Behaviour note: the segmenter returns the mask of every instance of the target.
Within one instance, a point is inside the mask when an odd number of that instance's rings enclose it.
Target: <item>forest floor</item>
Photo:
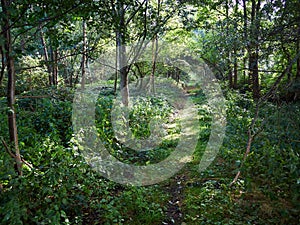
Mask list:
[[[300,220],[299,189],[299,160],[300,138],[299,134],[300,118],[299,119],[300,107],[299,103],[285,104],[279,106],[269,103],[260,110],[258,124],[254,129],[263,128],[252,144],[251,152],[246,161],[242,162],[247,143],[247,129],[254,115],[253,102],[237,93],[227,92],[227,128],[223,144],[214,160],[204,171],[199,172],[199,165],[210,136],[211,114],[204,94],[195,89],[191,95],[195,104],[199,105],[199,126],[200,132],[198,142],[190,161],[176,174],[163,182],[148,186],[138,186],[122,185],[106,179],[88,165],[78,150],[81,146],[73,140],[72,120],[72,97],[65,98],[70,95],[68,90],[48,90],[44,93],[32,93],[37,95],[55,94],[55,98],[33,99],[22,99],[18,101],[18,122],[21,156],[33,165],[33,168],[24,167],[24,177],[18,177],[14,171],[12,158],[0,146],[0,183],[2,187],[0,194],[0,224],[127,224],[134,225],[147,224],[151,225],[172,224],[180,225],[219,224],[235,225],[254,224],[299,224]],[[114,151],[119,148],[111,131],[110,116],[113,96],[107,90],[98,100],[96,112],[96,120],[98,131],[108,142],[112,143],[111,153],[126,163],[139,164],[155,163],[167,157],[177,143],[170,139],[154,151],[139,152],[121,149]],[[146,107],[137,104],[135,110],[136,115],[158,113],[164,119],[161,108],[170,113],[170,108],[164,106],[165,102],[159,99],[145,99]],[[133,117],[133,130],[147,132],[141,125],[141,120]],[[6,123],[0,123],[0,137],[8,138],[8,129]],[[239,169],[242,174],[234,185],[229,186]],[[6,120],[4,105],[0,110],[0,121]],[[171,131],[176,134],[176,125]],[[0,103],[5,104],[4,98]]]

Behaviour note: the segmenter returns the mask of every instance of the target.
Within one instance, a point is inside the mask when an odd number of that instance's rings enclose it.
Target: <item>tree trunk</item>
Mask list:
[[[4,76],[5,68],[6,66],[5,62],[5,58],[3,50],[3,46],[0,46],[1,61],[1,65],[0,78],[0,85],[1,87]]]
[[[83,35],[83,41],[82,58],[81,68],[82,70],[81,88],[83,90],[85,89],[86,69],[85,64],[86,66],[86,23],[84,19],[82,23]]]
[[[233,49],[234,60],[233,67],[233,88],[236,89],[237,89],[238,70],[238,61],[237,50],[237,46],[235,42]],[[239,2],[240,1],[236,0],[235,8],[234,9],[235,15],[239,14],[238,13]],[[237,22],[234,22],[234,27],[236,32],[238,30],[237,26]]]
[[[155,77],[154,77],[156,69],[156,64],[158,52],[158,39],[156,34],[152,41],[152,66],[150,78],[150,89],[152,93],[155,93]]]
[[[57,86],[58,82],[57,83],[58,79],[57,80],[58,76],[58,52],[56,48],[54,50],[52,46],[51,45],[50,51],[51,49],[51,53],[52,69],[52,85]]]
[[[299,33],[298,38],[296,45],[298,46],[296,46],[297,52],[296,50],[297,54],[298,54],[300,50],[300,22],[298,25],[298,35]],[[300,80],[300,58],[298,58],[297,61],[297,66],[296,75],[295,79],[298,80]]]
[[[233,71],[233,88],[236,89],[237,87],[238,71],[238,66],[237,62],[236,49],[234,54],[235,54],[234,64]]]
[[[229,88],[233,88],[233,79],[230,63],[230,61],[226,62],[228,63],[227,68],[227,76],[229,84]]]
[[[49,59],[47,47],[43,32],[42,27],[40,24],[39,27],[41,37],[40,37],[43,48],[44,58],[46,65],[48,73],[49,85],[50,87],[52,84],[51,68],[49,64]]]
[[[248,27],[247,29],[248,24],[248,20],[247,9],[246,0],[243,0],[243,20],[244,26],[243,30],[244,34],[244,41],[245,43],[248,42]],[[244,68],[247,68],[246,67],[247,58],[245,49],[243,49],[244,55],[243,60],[243,64]],[[246,81],[246,75],[247,77],[246,69],[245,69],[243,70],[244,84],[244,85],[248,83],[250,83]],[[246,50],[248,48],[247,44],[246,46]]]
[[[249,74],[251,79],[253,98],[257,100],[260,96],[259,76],[258,71],[258,53],[259,47],[258,40],[260,24],[259,12],[260,10],[260,0],[257,1],[257,4],[256,0],[252,0],[251,19],[250,39],[250,43],[248,47],[249,57],[249,68],[250,72]]]
[[[155,35],[152,41],[152,68],[151,72],[150,81],[151,89],[149,89],[153,92],[151,93],[155,93],[155,76],[154,78],[155,73],[158,53],[158,34],[155,34]],[[156,26],[158,26],[160,13],[160,8],[161,0],[157,0],[157,6],[158,4],[157,13]]]
[[[249,62],[250,74],[252,87],[253,97],[254,99],[258,99],[260,96],[259,78],[258,69],[258,55],[255,51],[254,53],[252,52],[249,57]]]
[[[120,87],[122,99],[122,102],[124,106],[128,106],[129,102],[129,98],[128,79],[128,73],[126,63],[126,47],[123,45],[119,45],[118,50],[119,48],[119,59],[120,77]]]
[[[228,49],[227,51],[226,58],[226,63],[227,77],[229,84],[229,88],[232,88],[233,86],[233,80],[231,66],[231,56],[230,51],[232,51]],[[226,32],[226,36],[229,36],[229,24],[228,26],[229,20],[229,4],[228,0],[226,0],[226,28],[225,26]]]
[[[5,56],[7,64],[8,81],[7,92],[7,99],[9,111],[8,114],[8,122],[10,141],[11,146],[13,146],[15,151],[14,158],[16,162],[17,167],[17,171],[20,176],[22,175],[22,162],[19,149],[18,142],[18,136],[16,119],[15,108],[14,109],[15,101],[15,75],[14,60],[12,56],[12,41],[11,36],[10,17],[8,8],[11,3],[7,0],[1,0],[1,4],[3,13],[3,28],[4,42]]]
[[[119,19],[119,23],[117,29],[116,35],[117,41],[117,46],[118,60],[120,75],[120,87],[122,99],[122,102],[124,106],[128,106],[129,102],[129,98],[128,79],[128,70],[126,65],[127,63],[126,48],[125,43],[126,45],[125,36],[126,32],[125,17],[125,11],[123,2],[119,1],[117,7],[118,7],[117,11]]]
[[[118,74],[119,74],[118,67],[118,40],[116,37],[116,49],[115,62],[115,71],[114,86],[114,93],[116,96],[117,90]],[[116,30],[116,36],[117,38],[118,37],[118,33]]]
[[[228,85],[231,90],[233,87],[233,78],[232,69],[230,64],[231,64],[230,60],[227,60],[227,73]],[[230,54],[228,54],[227,56],[229,59],[230,55]]]

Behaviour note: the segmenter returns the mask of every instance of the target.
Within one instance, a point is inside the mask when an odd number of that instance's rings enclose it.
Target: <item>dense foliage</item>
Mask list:
[[[70,1],[0,0],[0,54],[1,58],[0,73],[0,224],[198,224],[299,224],[300,218],[300,131],[300,20],[299,1],[267,0],[216,0],[186,1],[152,0],[134,1],[116,0],[110,1],[74,0]],[[180,143],[184,120],[179,114],[182,98],[170,100],[167,95],[160,95],[154,90],[160,78],[170,83],[176,92],[181,93],[192,101],[198,114],[197,127],[199,134],[194,154],[186,160],[186,165],[176,174],[163,182],[148,186],[135,186],[116,183],[99,174],[84,156],[82,146],[76,136],[73,120],[75,95],[89,89],[97,82],[101,83],[95,105],[95,128],[97,135],[111,155],[123,163],[138,166],[154,165],[168,158]],[[205,91],[210,87],[205,79],[196,80],[194,70],[184,71],[183,65],[195,64],[207,71],[206,64],[215,76],[214,82],[219,84],[225,99],[226,118],[226,129],[224,141],[217,155],[204,171],[199,172],[199,164],[209,144],[214,113],[209,97]],[[123,137],[143,141],[147,148],[137,152],[138,145],[124,144]],[[156,140],[155,132],[163,135],[161,142],[152,148]],[[150,53],[150,59],[137,60],[143,52]],[[98,60],[100,56],[112,54],[115,62],[110,62],[110,57]],[[145,93],[135,94],[130,85]],[[131,97],[130,107],[126,108],[126,101]],[[127,124],[130,130],[120,129]],[[143,46],[147,42],[150,49]]]

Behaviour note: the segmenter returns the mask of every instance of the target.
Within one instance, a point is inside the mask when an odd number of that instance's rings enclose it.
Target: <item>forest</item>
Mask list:
[[[300,224],[300,20],[300,0],[46,0],[1,0],[0,9],[0,177],[0,224],[158,224],[198,225],[202,224],[225,225],[252,224]]]

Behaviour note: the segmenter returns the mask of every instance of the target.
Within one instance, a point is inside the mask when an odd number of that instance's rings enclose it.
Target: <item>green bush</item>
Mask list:
[[[115,132],[113,128],[111,118],[114,96],[112,95],[100,95],[97,102],[96,109],[96,125],[99,136],[111,154],[118,158],[120,160],[127,163],[133,163],[138,165],[142,165],[159,162],[168,156],[177,144],[176,139],[166,139],[157,147],[148,151],[138,151],[126,147],[115,138]],[[150,121],[154,119],[159,120],[165,123],[170,123],[169,118],[173,112],[173,107],[164,99],[153,97],[139,97],[136,101],[132,108],[130,109],[128,121],[130,129],[133,135],[133,138],[140,139],[149,137],[151,133],[150,125]],[[178,124],[176,126],[176,121],[173,121],[174,125],[173,128],[168,129],[166,135],[171,135],[180,131]]]

